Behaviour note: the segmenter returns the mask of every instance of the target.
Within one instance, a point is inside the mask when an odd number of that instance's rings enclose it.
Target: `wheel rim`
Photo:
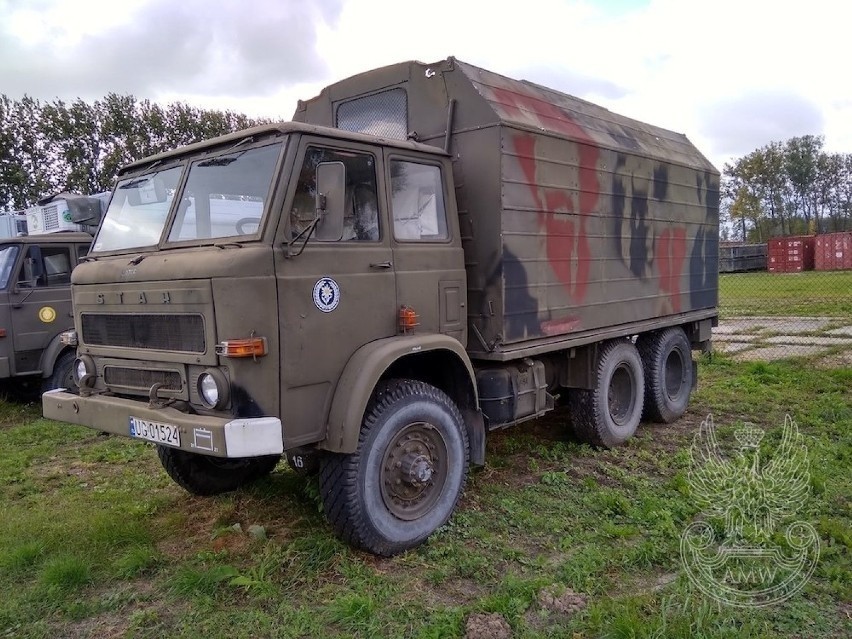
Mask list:
[[[681,392],[685,379],[685,369],[683,357],[678,349],[673,349],[666,359],[664,371],[665,379],[665,387],[667,395],[670,400],[674,400],[678,398]]]
[[[400,430],[387,447],[382,463],[381,476],[381,490],[383,500],[390,513],[400,519],[408,521],[414,520],[429,512],[440,497],[447,479],[448,471],[446,461],[448,456],[446,444],[440,433],[433,425],[426,422],[413,422]]]
[[[608,406],[611,419],[619,426],[624,426],[629,422],[632,415],[635,402],[635,382],[632,370],[627,364],[621,363],[614,371],[611,377],[608,392]]]

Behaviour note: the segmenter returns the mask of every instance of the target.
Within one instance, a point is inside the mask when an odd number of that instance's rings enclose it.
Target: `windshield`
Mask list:
[[[0,289],[5,289],[8,284],[18,253],[19,248],[18,245],[8,245],[4,246],[0,246]]]
[[[92,253],[158,245],[183,168],[178,166],[172,168],[125,180],[118,183],[92,248]]]
[[[175,220],[168,237],[169,241],[182,241],[248,235],[254,235],[258,230],[265,203],[269,195],[273,174],[281,145],[277,144],[233,153],[192,163]]]
[[[159,244],[172,206],[177,207],[167,237],[169,242],[199,242],[216,238],[254,236],[258,231],[271,189],[275,167],[282,147],[281,142],[271,145],[233,152],[192,162],[182,191],[178,188],[185,165],[148,174],[119,182],[92,249],[92,253],[154,246]]]

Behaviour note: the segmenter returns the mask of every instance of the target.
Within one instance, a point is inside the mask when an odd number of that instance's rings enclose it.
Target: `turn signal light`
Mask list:
[[[253,337],[242,339],[226,340],[216,345],[215,350],[217,355],[236,358],[255,357],[259,357],[264,356],[268,353],[267,342],[266,338],[260,337]]]
[[[5,338],[7,334],[7,332],[5,328],[0,328],[0,338]]]
[[[406,306],[402,306],[399,311],[399,329],[403,334],[414,331],[419,324],[418,320],[419,316],[413,308]]]

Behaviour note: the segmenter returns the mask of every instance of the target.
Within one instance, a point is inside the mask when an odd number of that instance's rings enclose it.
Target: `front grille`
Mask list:
[[[204,318],[198,314],[95,314],[83,313],[82,318],[82,335],[84,344],[197,353],[205,352]]]
[[[134,388],[147,390],[156,383],[160,383],[163,390],[181,391],[182,387],[181,376],[179,372],[170,370],[152,370],[107,366],[103,370],[104,382],[109,387],[117,387]]]

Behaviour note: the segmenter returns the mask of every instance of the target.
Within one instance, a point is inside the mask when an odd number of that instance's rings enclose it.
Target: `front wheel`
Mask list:
[[[278,455],[231,459],[214,457],[197,454],[170,447],[159,445],[157,449],[159,459],[167,473],[177,484],[194,495],[209,496],[231,491],[267,475],[272,472],[280,459]]]
[[[417,546],[449,519],[463,490],[469,459],[467,435],[459,409],[446,394],[431,385],[416,380],[393,380],[379,389],[368,407],[362,427],[357,452],[350,454],[325,454],[321,461],[320,486],[325,512],[336,533],[346,542],[378,555],[390,556]]]
[[[76,389],[77,386],[73,374],[73,368],[76,357],[72,350],[66,350],[57,359],[54,365],[52,374],[42,381],[42,393],[60,388],[69,389]]]

